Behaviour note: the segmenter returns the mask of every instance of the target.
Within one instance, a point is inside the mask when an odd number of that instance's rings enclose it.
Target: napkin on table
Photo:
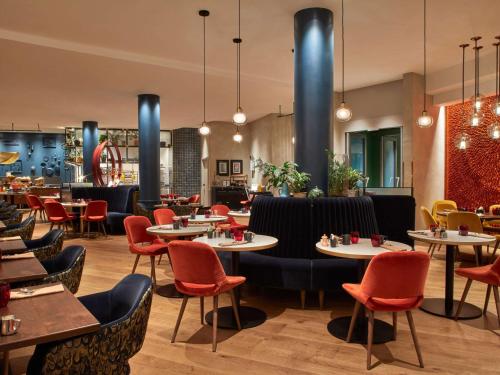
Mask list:
[[[35,289],[33,289],[33,293],[24,293],[19,290],[21,289],[15,289],[11,290],[11,295],[10,299],[20,299],[27,298],[44,295],[62,292],[64,291],[64,288],[62,284],[55,284],[57,285],[52,285]],[[32,289],[29,286],[28,289]]]
[[[11,237],[0,237],[0,241],[10,241],[21,240],[23,239],[19,236],[13,236]]]
[[[35,256],[33,252],[26,252],[24,253],[8,255],[3,255],[2,257],[2,261],[9,260],[13,260],[26,259],[35,258]]]

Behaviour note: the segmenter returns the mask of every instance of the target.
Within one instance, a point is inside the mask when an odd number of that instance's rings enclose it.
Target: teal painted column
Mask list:
[[[92,159],[93,153],[98,144],[99,135],[98,134],[98,121],[82,121],[82,130],[83,148],[82,152],[83,160],[83,173],[85,177],[86,175],[85,181],[93,181],[92,176]]]
[[[139,141],[139,164],[140,196],[139,201],[148,208],[152,209],[154,205],[160,203],[160,96],[153,94],[142,94],[138,96],[138,119]]]

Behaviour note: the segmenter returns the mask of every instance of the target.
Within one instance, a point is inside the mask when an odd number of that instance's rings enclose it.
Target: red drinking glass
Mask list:
[[[239,230],[235,230],[234,233],[234,240],[239,242],[243,240],[243,232]]]
[[[376,234],[372,234],[371,237],[371,243],[373,247],[379,247],[381,244],[381,239],[380,235]]]
[[[352,244],[357,244],[359,242],[360,236],[359,232],[355,231],[356,232],[352,232],[350,233],[351,237],[351,240]]]
[[[188,227],[189,222],[189,218],[187,217],[182,217],[181,220],[182,226],[186,228],[187,227]]]
[[[0,308],[7,306],[7,305],[10,300],[10,286],[9,284],[4,282],[0,282]]]
[[[206,211],[205,212],[205,218],[210,218],[211,214],[211,212],[212,211],[208,210]]]

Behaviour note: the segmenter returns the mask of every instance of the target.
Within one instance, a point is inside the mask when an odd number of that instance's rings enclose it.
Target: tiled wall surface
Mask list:
[[[188,197],[194,194],[199,194],[201,187],[201,140],[197,128],[182,128],[173,130],[173,182],[172,184],[174,193]]]

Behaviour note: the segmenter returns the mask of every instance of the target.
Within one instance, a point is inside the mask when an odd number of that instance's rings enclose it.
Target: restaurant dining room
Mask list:
[[[455,374],[500,375],[500,248],[500,0],[0,0],[0,375],[125,375],[188,374],[192,375]]]

